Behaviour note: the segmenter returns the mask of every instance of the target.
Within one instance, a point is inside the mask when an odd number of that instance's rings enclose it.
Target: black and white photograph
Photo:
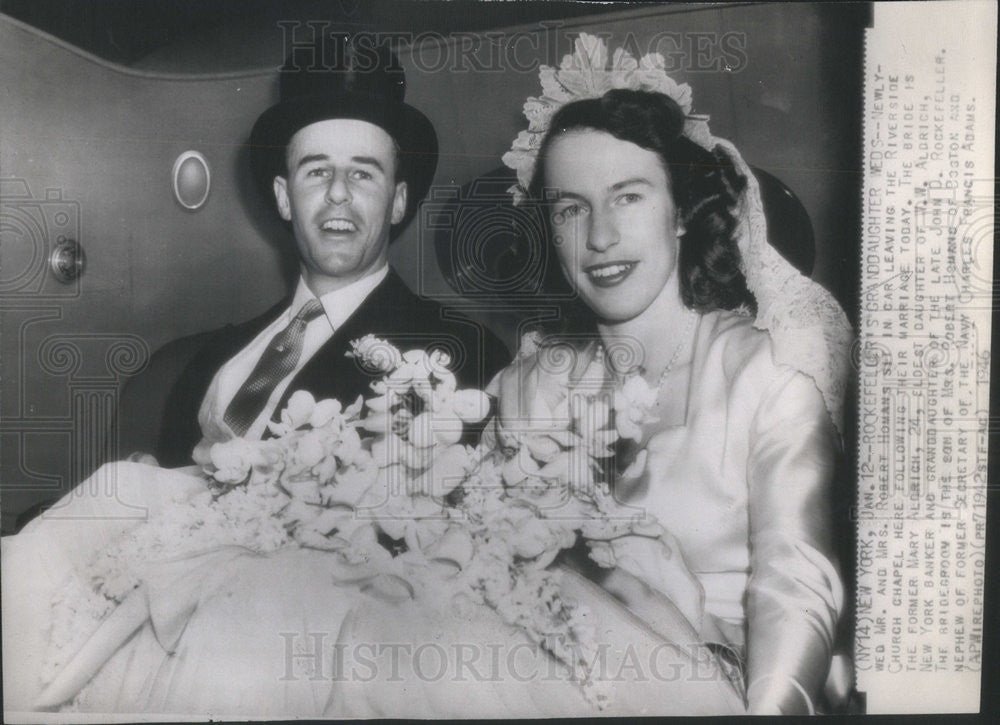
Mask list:
[[[993,286],[996,6],[981,2],[616,3],[407,0],[0,0],[0,474],[3,712],[7,722],[975,713],[988,703],[987,533],[990,346]]]

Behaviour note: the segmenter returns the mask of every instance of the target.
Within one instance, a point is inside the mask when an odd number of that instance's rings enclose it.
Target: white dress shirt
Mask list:
[[[291,305],[217,372],[200,407],[198,419],[203,433],[203,443],[227,440],[235,435],[224,419],[226,410],[259,361],[270,341],[287,326],[307,301],[316,297],[300,276]],[[358,308],[367,297],[386,277],[389,268],[386,264],[379,270],[345,287],[328,293],[319,298],[325,312],[308,323],[303,340],[302,353],[294,370],[278,383],[261,412],[243,436],[248,439],[259,439],[263,437],[267,424],[292,380],[334,333]]]

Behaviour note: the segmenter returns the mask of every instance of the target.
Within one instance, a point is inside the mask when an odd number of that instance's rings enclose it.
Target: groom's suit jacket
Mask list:
[[[495,335],[480,325],[410,291],[391,268],[386,277],[293,378],[276,409],[276,414],[282,410],[291,394],[298,390],[310,391],[317,399],[336,398],[346,406],[360,395],[371,395],[370,383],[378,377],[362,369],[355,359],[347,357],[351,341],[370,333],[385,339],[403,351],[416,348],[440,347],[451,353],[453,369],[461,387],[485,388],[490,379],[510,360],[507,350]],[[202,438],[197,415],[213,378],[223,365],[247,345],[291,303],[286,299],[258,318],[239,325],[229,325],[217,331],[184,369],[167,398],[156,454],[160,465],[172,467],[190,464],[192,451]]]

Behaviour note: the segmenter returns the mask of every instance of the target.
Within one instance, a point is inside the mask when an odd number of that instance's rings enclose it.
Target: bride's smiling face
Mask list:
[[[566,278],[601,321],[613,324],[631,320],[646,311],[660,295],[680,296],[677,275],[678,240],[676,210],[666,169],[657,154],[601,131],[581,129],[565,133],[550,144],[545,164],[544,186],[559,193],[551,208],[551,221],[557,253]]]

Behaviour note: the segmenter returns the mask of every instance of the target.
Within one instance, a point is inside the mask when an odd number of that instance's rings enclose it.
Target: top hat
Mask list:
[[[256,183],[266,198],[272,197],[273,177],[286,174],[284,156],[287,145],[297,131],[314,122],[337,119],[361,120],[379,126],[394,139],[399,148],[400,167],[397,178],[408,183],[407,213],[394,229],[393,237],[411,220],[419,203],[427,194],[436,170],[438,154],[437,136],[429,119],[415,108],[405,103],[405,73],[388,43],[377,43],[372,35],[348,36],[335,34],[325,36],[315,45],[298,47],[289,55],[279,72],[279,102],[265,111],[257,120],[250,134],[251,166]]]

